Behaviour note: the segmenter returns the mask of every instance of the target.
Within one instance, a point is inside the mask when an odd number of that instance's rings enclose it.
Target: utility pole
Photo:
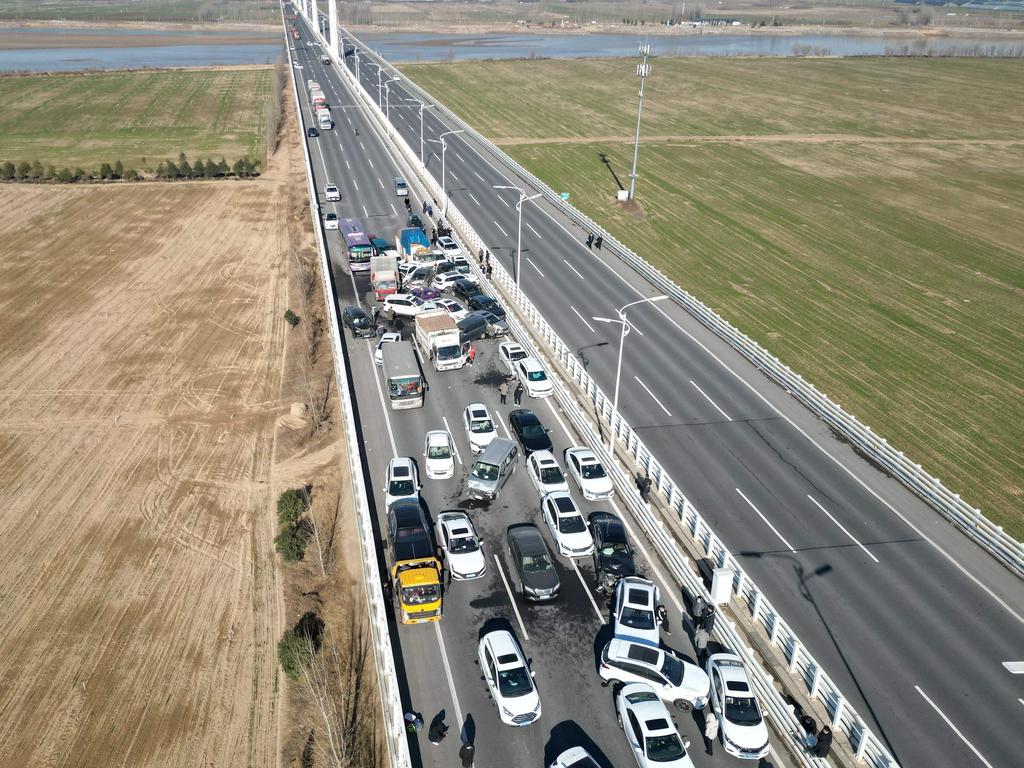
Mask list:
[[[650,44],[642,44],[639,48],[639,52],[643,57],[643,62],[636,66],[636,76],[640,77],[641,81],[639,93],[639,99],[632,168],[630,176],[629,200],[633,200],[635,196],[637,176],[637,167],[641,119],[644,91],[645,78],[651,74],[651,66],[648,62],[648,58],[652,55]]]

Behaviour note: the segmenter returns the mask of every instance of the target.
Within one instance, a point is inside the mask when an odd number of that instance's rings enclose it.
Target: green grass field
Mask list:
[[[274,0],[54,0],[41,3],[36,0],[6,0],[0,6],[0,19],[28,20],[103,21],[118,22],[141,21],[186,23],[227,21],[234,22],[279,23],[279,4]]]
[[[230,163],[245,155],[263,162],[265,151],[265,116],[272,79],[272,67],[252,67],[226,70],[175,70],[13,77],[0,77],[0,162],[36,161],[59,168],[79,166],[90,172],[104,162],[122,161],[126,167],[154,169],[161,160],[176,159],[182,151],[192,158],[224,158]]]
[[[1024,106],[1020,96],[1024,62],[1012,60],[665,60],[656,60],[646,94],[637,210],[627,210],[613,200],[619,183],[628,184],[636,84],[629,61],[500,62],[409,66],[404,72],[450,105],[581,208],[812,381],[1019,538],[1024,537],[1024,221]]]

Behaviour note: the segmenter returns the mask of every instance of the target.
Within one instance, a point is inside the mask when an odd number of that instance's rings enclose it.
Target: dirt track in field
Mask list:
[[[290,406],[279,398],[285,328],[285,175],[274,170],[256,181],[68,187],[0,185],[0,469],[0,542],[0,764],[16,766],[265,766],[277,763],[279,701],[275,647],[283,618],[273,555],[271,465],[276,421]]]

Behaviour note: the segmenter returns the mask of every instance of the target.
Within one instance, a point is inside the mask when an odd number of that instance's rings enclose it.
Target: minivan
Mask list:
[[[479,314],[471,313],[456,323],[460,333],[460,344],[466,344],[475,341],[484,337],[489,329],[489,324],[486,318]]]
[[[497,498],[502,487],[515,470],[518,453],[518,448],[514,442],[504,438],[494,438],[479,456],[472,466],[467,484],[467,490],[470,498],[493,500]]]

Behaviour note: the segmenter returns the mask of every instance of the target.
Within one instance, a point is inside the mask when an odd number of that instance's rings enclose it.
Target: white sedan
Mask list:
[[[486,571],[486,560],[480,540],[467,513],[461,510],[447,510],[439,514],[436,525],[436,538],[444,554],[448,570],[454,580],[468,580],[482,577]]]
[[[457,280],[468,280],[476,284],[476,279],[453,270],[440,273],[435,276],[431,286],[440,291],[444,292],[451,291]]]
[[[465,408],[463,414],[463,423],[473,454],[483,451],[496,437],[496,428],[487,408],[483,403],[472,403]]]
[[[479,643],[478,650],[479,665],[491,695],[498,709],[499,717],[505,724],[513,726],[527,726],[540,718],[542,710],[541,702],[533,677],[521,648],[511,633],[506,630],[493,630],[483,636]]]
[[[387,467],[386,482],[384,489],[386,507],[389,508],[395,501],[405,498],[418,499],[420,487],[415,462],[409,457],[395,457],[390,460]]]
[[[498,357],[511,374],[515,374],[515,363],[528,357],[526,350],[519,344],[515,342],[501,342],[498,348]]]
[[[448,236],[437,237],[436,246],[442,251],[446,258],[450,258],[454,256],[458,256],[462,255],[462,250],[454,239]]]
[[[402,340],[402,337],[400,333],[390,332],[385,332],[378,342],[375,349],[374,355],[375,365],[382,365],[383,361],[383,346],[388,343],[396,342]]]
[[[656,614],[659,597],[659,589],[651,581],[635,576],[621,578],[616,585],[612,605],[612,622],[615,636],[631,640],[637,639],[656,646],[660,645],[660,629]]]
[[[454,448],[450,435],[446,430],[431,430],[425,435],[424,454],[426,476],[431,479],[448,479],[454,476],[455,467]]]
[[[411,294],[401,294],[397,293],[386,296],[382,306],[382,311],[386,316],[392,313],[396,316],[410,318],[414,317],[421,312],[437,308],[435,303],[431,301],[425,302]]]
[[[704,708],[708,700],[710,683],[707,674],[697,666],[682,660],[670,652],[649,644],[615,637],[601,651],[599,674],[604,681],[603,685],[620,683],[647,682],[664,702],[673,704],[680,711]]]
[[[541,497],[556,491],[569,492],[568,484],[552,453],[545,450],[531,453],[526,460],[527,473],[537,489]]]
[[[742,660],[736,655],[729,653],[712,654],[707,661],[706,670],[710,680],[710,703],[711,713],[706,713],[706,717],[717,716],[720,725],[719,732],[725,751],[735,757],[754,760],[766,757],[769,752],[768,732],[762,712],[753,692]]]
[[[438,308],[448,312],[457,323],[468,315],[468,310],[459,302],[452,299],[438,299],[434,301]]]
[[[593,539],[581,514],[568,493],[562,490],[544,495],[541,504],[542,515],[556,543],[559,553],[570,558],[588,556],[594,552]]]
[[[615,696],[617,718],[639,768],[693,768],[693,763],[686,751],[690,741],[680,737],[665,706],[650,686],[642,683],[632,683],[622,687]]]
[[[585,499],[590,500],[607,499],[613,497],[614,491],[612,481],[591,449],[584,447],[574,447],[565,450],[563,457],[568,474],[573,477]]]

